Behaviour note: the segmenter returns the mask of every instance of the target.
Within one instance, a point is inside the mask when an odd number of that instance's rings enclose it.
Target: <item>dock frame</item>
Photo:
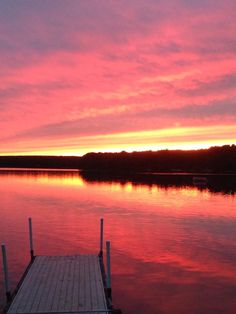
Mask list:
[[[100,250],[98,255],[94,254],[84,254],[65,256],[38,256],[34,255],[32,219],[29,217],[29,233],[30,255],[30,261],[14,291],[11,293],[9,277],[8,272],[7,257],[5,244],[2,244],[2,251],[6,298],[7,302],[4,311],[8,314],[87,314],[104,314],[108,313],[113,314],[122,314],[121,310],[115,309],[112,303],[111,275],[110,254],[110,242],[106,240],[106,269],[104,263],[103,245],[104,223],[103,217],[100,221]]]

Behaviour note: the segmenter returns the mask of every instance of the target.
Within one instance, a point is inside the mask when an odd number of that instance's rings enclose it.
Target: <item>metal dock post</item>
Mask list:
[[[103,255],[103,240],[104,224],[104,220],[102,217],[100,220],[100,249],[99,256],[102,257]]]
[[[106,241],[106,249],[107,265],[107,293],[109,298],[111,299],[112,295],[111,290],[111,272],[110,255],[110,241]]]
[[[31,261],[35,260],[34,259],[34,252],[33,243],[33,239],[32,224],[32,218],[30,218],[28,219],[29,223],[29,235],[30,247],[30,251]]]
[[[4,277],[5,287],[7,302],[10,302],[11,300],[11,296],[10,287],[8,271],[7,259],[6,248],[4,243],[0,246],[2,246],[2,257],[3,261]]]

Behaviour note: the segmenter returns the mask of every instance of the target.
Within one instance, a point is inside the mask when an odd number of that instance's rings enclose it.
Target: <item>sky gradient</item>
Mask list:
[[[155,0],[80,0],[48,0],[40,1],[20,0],[2,0],[0,6],[0,155],[81,155],[91,151],[120,151],[197,148],[236,143],[236,1],[178,0],[163,1]]]

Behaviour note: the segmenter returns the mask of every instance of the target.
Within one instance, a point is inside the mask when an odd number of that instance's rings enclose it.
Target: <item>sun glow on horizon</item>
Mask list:
[[[20,149],[16,152],[7,151],[4,153],[0,153],[0,156],[6,156],[10,155],[15,156],[19,155],[30,156],[38,155],[47,156],[81,156],[90,152],[111,152],[111,153],[124,151],[128,152],[139,151],[154,151],[167,149],[172,150],[180,149],[181,150],[190,150],[205,149],[214,146],[232,145],[236,143],[236,125],[222,125],[215,128],[215,126],[193,127],[177,127],[169,129],[151,130],[146,131],[128,132],[90,136],[86,136],[64,141],[60,139],[61,145],[57,144],[50,148],[49,142],[45,141],[32,144],[34,149],[30,150],[30,143],[29,146],[29,151],[21,151]],[[217,135],[217,140],[215,139],[215,135]],[[39,147],[43,147],[40,151]],[[79,145],[74,143],[81,143]]]

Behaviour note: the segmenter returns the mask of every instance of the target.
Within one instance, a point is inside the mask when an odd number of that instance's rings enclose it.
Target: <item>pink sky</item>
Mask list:
[[[105,0],[90,1],[58,0],[31,1],[3,0],[0,4],[0,142],[0,155],[25,154],[37,154],[80,155],[90,151],[109,151],[184,148],[197,148],[236,143],[236,2],[232,0],[219,1],[196,0],[168,1],[146,0],[119,1]]]

